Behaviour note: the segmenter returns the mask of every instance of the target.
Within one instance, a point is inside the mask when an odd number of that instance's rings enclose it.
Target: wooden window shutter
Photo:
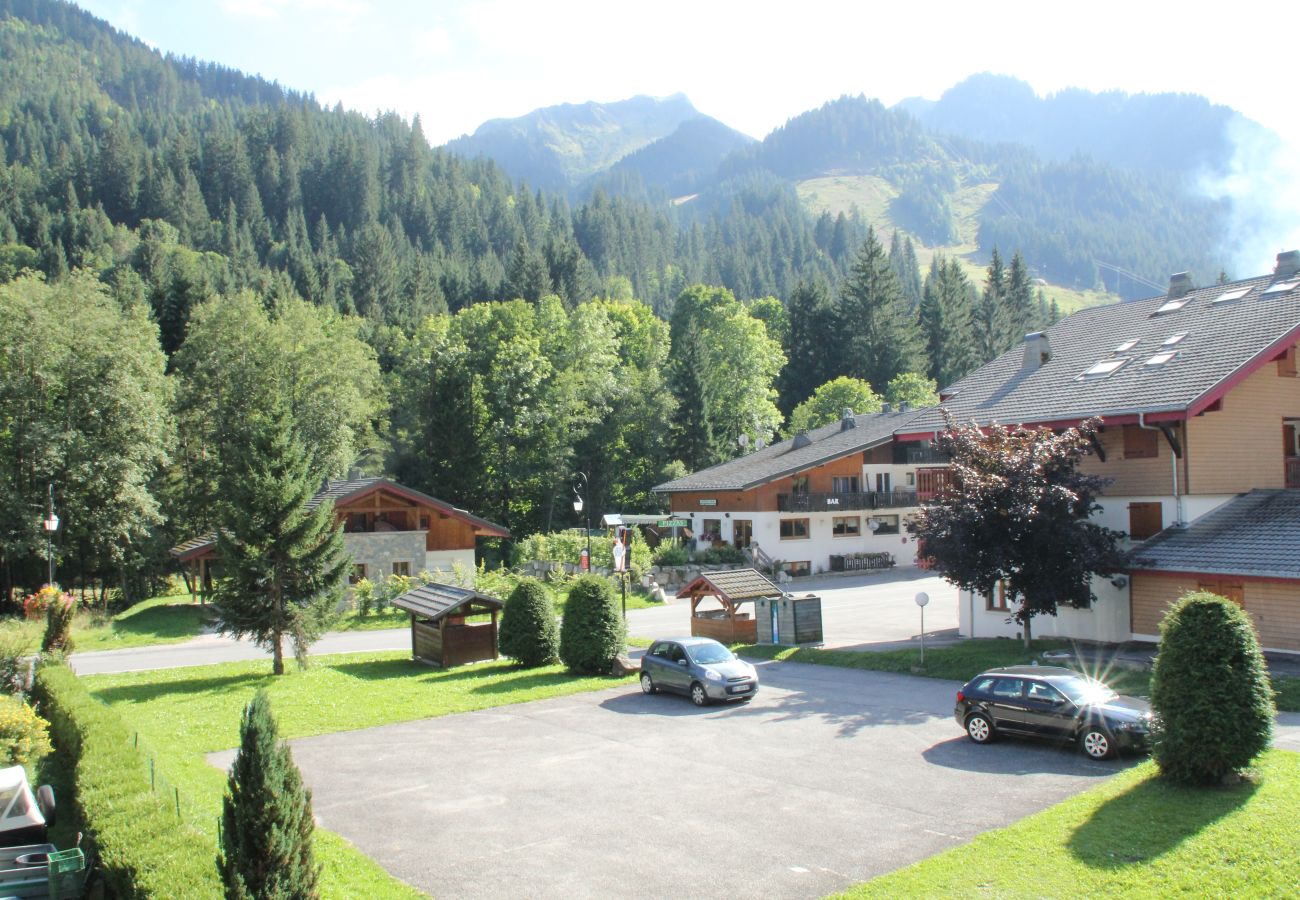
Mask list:
[[[1144,540],[1158,533],[1163,527],[1163,511],[1161,502],[1139,502],[1129,504],[1129,533],[1131,538],[1135,540]]]
[[[1144,429],[1135,425],[1125,425],[1123,429],[1124,459],[1154,458],[1158,456],[1158,442],[1160,434],[1157,430]]]

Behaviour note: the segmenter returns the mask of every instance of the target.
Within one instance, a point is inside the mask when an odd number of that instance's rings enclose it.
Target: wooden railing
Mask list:
[[[917,489],[917,494],[920,500],[925,501],[931,500],[948,488],[951,483],[951,470],[946,467],[936,467],[932,468],[918,468],[916,473]]]
[[[905,490],[889,491],[853,492],[818,492],[783,494],[778,495],[778,512],[832,512],[842,510],[869,510],[906,507],[919,505],[917,491]]]
[[[1287,457],[1285,460],[1285,486],[1288,488],[1300,488],[1300,457]]]

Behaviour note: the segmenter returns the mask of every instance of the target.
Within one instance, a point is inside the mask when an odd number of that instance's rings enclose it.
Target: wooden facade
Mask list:
[[[442,668],[498,658],[497,638],[499,613],[503,606],[502,602],[494,597],[454,586],[432,583],[419,586],[395,599],[393,605],[408,612],[410,616],[412,637],[412,658]],[[470,618],[490,615],[490,622],[469,622]]]
[[[1131,575],[1130,629],[1136,635],[1158,636],[1160,622],[1171,605],[1188,592],[1204,590],[1224,596],[1241,604],[1254,623],[1262,646],[1277,650],[1300,652],[1300,580],[1269,579],[1239,576],[1185,573],[1135,572]]]

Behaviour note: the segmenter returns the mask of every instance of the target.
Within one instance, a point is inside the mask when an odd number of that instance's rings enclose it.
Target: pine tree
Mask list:
[[[1034,305],[1033,288],[1029,272],[1021,253],[1017,251],[1014,255],[1008,273],[1005,293],[1002,298],[1004,332],[1000,350],[1006,350],[1022,341],[1025,334],[1035,331],[1041,326]]]
[[[977,361],[982,364],[993,359],[1002,351],[1002,336],[1005,330],[1003,323],[1002,297],[1006,289],[1005,271],[998,250],[994,246],[983,292],[974,311],[973,320],[974,345]]]
[[[920,334],[915,314],[910,311],[897,277],[881,244],[877,241],[873,228],[869,230],[848,278],[842,286],[839,304],[839,323],[851,349],[848,374],[882,387],[898,374],[925,368]]]
[[[901,289],[908,302],[910,310],[915,311],[919,308],[922,297],[922,282],[914,246],[910,237],[901,237],[896,229],[892,236],[889,256],[891,265],[898,277]]]
[[[312,841],[314,826],[310,790],[305,787],[287,744],[279,741],[267,693],[260,689],[244,710],[241,726],[240,746],[229,773],[227,791],[223,800],[222,824],[217,865],[228,899],[314,898],[319,896],[317,883],[321,868],[314,860]]]
[[[306,508],[316,489],[306,454],[282,405],[277,404],[269,414],[252,413],[233,460],[222,477],[223,513],[217,541],[225,577],[219,582],[213,601],[220,631],[238,637],[250,636],[260,645],[273,651],[273,674],[284,675],[282,640],[288,635],[299,663],[305,667],[308,647],[321,634],[341,595],[350,559],[343,547],[341,532],[335,522],[331,502]]]
[[[778,380],[781,410],[788,415],[793,408],[810,396],[817,387],[847,370],[847,354],[841,349],[839,339],[844,336],[835,327],[833,309],[828,288],[822,279],[798,284],[790,295],[788,313],[789,325],[785,349],[788,361]]]
[[[920,322],[930,362],[929,375],[941,386],[950,385],[976,367],[972,315],[973,291],[957,259],[936,254],[925,282],[921,307]]]

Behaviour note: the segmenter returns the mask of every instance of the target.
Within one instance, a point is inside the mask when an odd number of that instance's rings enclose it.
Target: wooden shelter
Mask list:
[[[750,611],[741,612],[741,605],[758,599],[783,596],[781,589],[754,569],[730,570],[703,572],[678,592],[677,597],[691,599],[691,634],[715,639],[724,644],[757,643],[757,624],[751,607],[746,607]],[[699,610],[700,602],[707,598],[714,598],[722,606],[721,610]]]
[[[503,607],[502,601],[478,592],[444,584],[428,583],[415,588],[393,600],[392,605],[411,614],[413,659],[445,667],[498,658],[497,643],[498,614]],[[491,613],[491,622],[469,624],[468,617]]]

